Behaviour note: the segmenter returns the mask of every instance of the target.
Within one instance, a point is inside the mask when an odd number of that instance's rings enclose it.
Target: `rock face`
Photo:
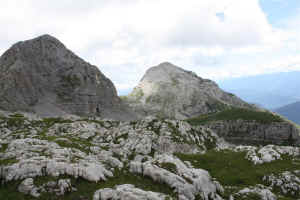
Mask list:
[[[202,114],[218,111],[229,105],[233,105],[239,107],[251,107],[251,106],[232,94],[222,91],[215,82],[207,79],[203,79],[199,77],[194,73],[189,71],[186,71],[170,63],[163,63],[155,67],[150,68],[146,73],[138,85],[126,99],[132,107],[142,115],[155,115],[172,118],[180,119],[184,119]]]
[[[84,115],[99,115],[109,118],[130,118],[132,114],[128,114],[129,112],[118,97],[113,83],[100,72],[97,67],[89,64],[66,48],[62,43],[55,38],[49,35],[44,35],[34,39],[22,42],[18,42],[3,54],[0,59],[0,109],[12,111],[25,111],[34,112],[44,116],[71,114]]]
[[[288,122],[277,122],[266,124],[260,123],[255,121],[239,120],[234,120],[230,121],[219,121],[211,122],[205,125],[207,127],[213,130],[221,137],[223,137],[228,141],[232,143],[239,144],[255,145],[260,144],[276,144],[283,145],[281,144],[290,145],[295,145],[300,144],[300,140],[299,131],[294,125]]]

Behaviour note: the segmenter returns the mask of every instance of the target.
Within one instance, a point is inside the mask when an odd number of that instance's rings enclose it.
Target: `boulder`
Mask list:
[[[174,199],[169,196],[164,194],[155,192],[147,191],[137,188],[133,185],[129,184],[125,184],[123,185],[118,185],[113,188],[115,189],[107,188],[106,188],[98,190],[94,193],[93,200],[144,200],[166,200],[166,199],[170,200]]]
[[[178,193],[178,199],[181,200],[195,199],[197,195],[201,197],[201,199],[206,200],[222,200],[222,198],[219,194],[223,192],[224,190],[220,184],[216,181],[213,181],[211,175],[206,170],[200,169],[196,169],[188,166],[180,160],[174,156],[165,154],[156,156],[153,160],[147,161],[143,163],[136,161],[132,161],[130,164],[130,171],[133,173],[139,173],[150,178],[155,181],[167,184],[169,187],[174,188],[174,192]]]
[[[25,180],[21,182],[21,183],[18,187],[18,191],[25,194],[28,194],[34,197],[39,197],[40,195],[39,191],[38,193],[38,189],[34,184],[34,180],[31,178],[26,178]]]

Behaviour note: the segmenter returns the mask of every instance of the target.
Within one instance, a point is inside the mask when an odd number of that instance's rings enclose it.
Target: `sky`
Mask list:
[[[175,0],[92,0],[85,1],[63,0],[40,1],[36,0],[1,0],[0,15],[0,54],[4,53],[10,46],[17,42],[29,39],[45,34],[49,34],[57,38],[76,54],[97,67],[109,78],[114,82],[119,94],[126,94],[137,84],[147,69],[160,63],[168,61],[185,69],[193,71],[203,78],[209,78],[217,81],[231,78],[278,72],[295,71],[300,70],[300,0],[191,0],[187,1]]]

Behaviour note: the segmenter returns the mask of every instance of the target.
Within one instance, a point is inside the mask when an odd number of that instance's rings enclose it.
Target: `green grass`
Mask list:
[[[124,184],[132,184],[141,189],[148,191],[160,192],[166,194],[174,196],[174,194],[171,188],[164,184],[158,183],[153,181],[149,178],[138,175],[132,174],[126,171],[117,171],[114,173],[116,177],[110,178],[106,181],[101,181],[97,183],[87,181],[81,178],[76,179],[67,176],[53,177],[42,177],[38,178],[34,181],[36,185],[41,185],[49,181],[56,181],[62,178],[71,178],[72,186],[77,188],[77,192],[68,193],[61,197],[58,197],[52,194],[46,193],[37,199],[44,200],[70,200],[79,199],[79,198],[92,200],[92,196],[96,190],[104,188],[112,188],[117,185]],[[4,185],[0,186],[0,200],[27,200],[36,199],[18,192],[17,193],[17,188],[21,181],[15,182],[9,182]]]
[[[11,117],[14,117],[19,118],[17,117],[22,118],[24,117],[24,115],[19,113],[15,113],[15,114],[8,115]]]
[[[25,195],[21,193],[17,192],[18,186],[21,182],[22,181],[15,181],[13,182],[9,182],[4,184],[6,185],[0,185],[0,199],[3,200],[31,200],[36,199],[28,195]]]
[[[128,101],[128,96],[119,96],[121,100],[126,101]]]
[[[246,194],[240,195],[238,195],[233,198],[236,200],[261,200],[261,196],[260,195],[256,193],[251,192]]]
[[[74,121],[70,120],[61,118],[44,118],[42,121],[43,124],[48,128],[57,123],[71,123]]]
[[[209,114],[203,115],[199,115],[201,116],[193,118],[186,120],[192,125],[199,125],[214,121],[225,120],[237,120],[239,119],[253,121],[251,120],[257,121],[257,122],[266,124],[274,122],[281,122],[285,121],[279,116],[273,114],[269,112],[250,110],[251,109],[235,108],[231,108],[220,112]]]
[[[280,198],[279,196],[277,200],[296,200],[292,197],[286,197],[280,196]]]
[[[11,118],[7,118],[7,126],[10,127],[22,128],[24,126],[25,118],[21,117],[9,117]]]
[[[171,172],[176,174],[177,170],[177,168],[175,164],[174,163],[166,162],[164,163],[160,163],[159,165],[160,167],[165,169]]]
[[[8,144],[6,142],[5,144],[1,144],[0,152],[2,153],[5,152],[8,147]]]
[[[221,102],[213,98],[210,98],[209,101],[208,101],[204,104],[206,104],[206,107],[208,107],[210,111],[216,112],[225,110],[230,108],[230,106],[228,106],[228,105]],[[192,104],[196,104],[198,102],[195,102]]]
[[[227,186],[239,186],[237,187],[253,186],[257,184],[263,184],[262,177],[272,173],[277,174],[281,173],[285,171],[291,171],[299,169],[299,166],[293,164],[291,159],[287,157],[282,160],[277,160],[270,163],[266,163],[259,165],[255,165],[251,162],[245,159],[245,152],[239,152],[225,151],[217,152],[212,150],[205,153],[207,154],[201,155],[198,154],[194,155],[176,154],[179,158],[185,161],[190,161],[194,167],[204,169],[210,172],[211,175],[219,181],[222,185]]]
[[[0,166],[10,165],[19,162],[14,158],[10,158],[6,159],[0,160]]]

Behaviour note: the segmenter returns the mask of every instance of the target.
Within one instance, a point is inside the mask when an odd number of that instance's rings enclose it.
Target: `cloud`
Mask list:
[[[241,75],[259,73],[265,73],[269,68],[264,66],[271,66],[272,70],[281,69],[277,64],[282,62],[289,56],[286,49],[294,45],[294,40],[300,42],[296,37],[296,33],[300,33],[296,26],[291,24],[287,29],[274,28],[269,22],[265,14],[261,8],[258,0],[246,0],[242,1],[232,0],[213,0],[207,1],[191,0],[187,3],[180,0],[153,0],[149,1],[143,0],[104,0],[100,1],[94,0],[87,1],[55,0],[51,1],[17,0],[4,0],[1,5],[0,20],[1,27],[0,32],[0,53],[19,40],[29,39],[45,33],[51,34],[59,39],[77,54],[96,66],[114,82],[119,90],[126,90],[135,86],[147,69],[164,61],[170,61],[177,65],[196,72],[201,76],[215,78],[222,78]]]
[[[254,1],[223,1],[223,8],[221,9],[214,8],[213,5],[218,4],[218,1],[207,1],[210,3],[199,3],[200,5],[190,5],[191,7],[178,19],[180,23],[176,26],[172,32],[171,38],[172,42],[184,45],[199,46],[206,46],[236,47],[242,47],[260,44],[267,43],[269,38],[273,31],[264,14],[260,8],[257,1],[253,0]],[[224,15],[224,21],[220,20],[217,16],[218,11],[221,11]],[[201,10],[197,9],[201,6]]]

